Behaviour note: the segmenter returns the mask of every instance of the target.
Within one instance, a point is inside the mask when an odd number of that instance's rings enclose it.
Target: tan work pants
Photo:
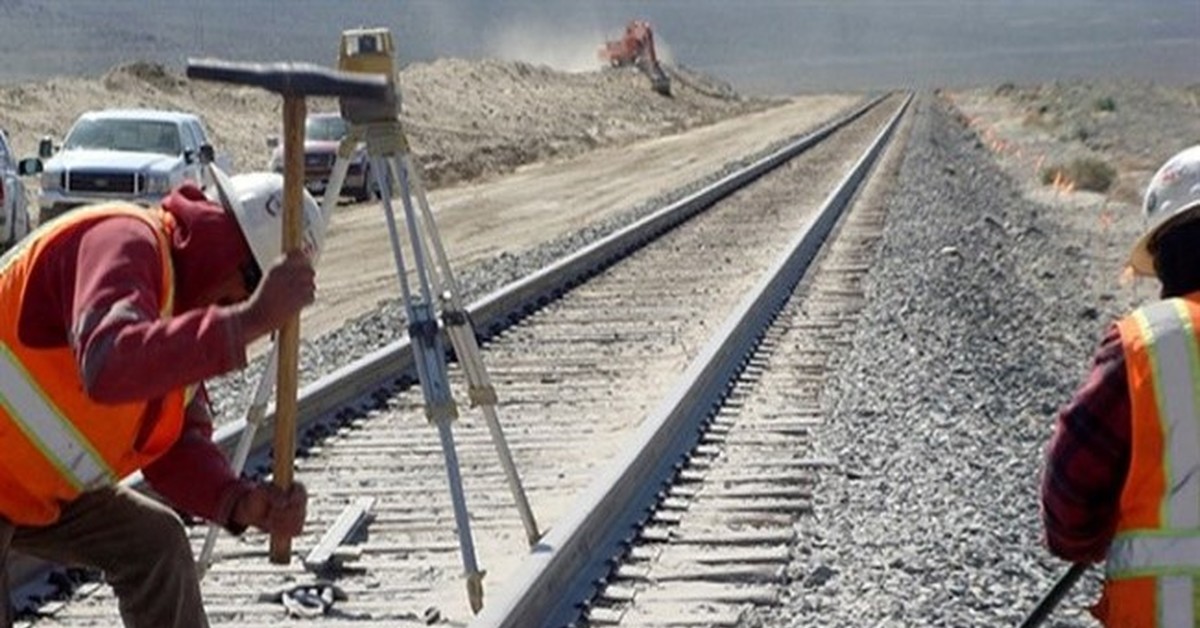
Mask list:
[[[13,620],[9,597],[6,562],[9,548],[56,563],[89,567],[103,571],[105,579],[114,589],[124,626],[138,628],[203,628],[208,626],[201,598],[198,579],[191,548],[181,521],[175,513],[159,503],[128,489],[112,487],[86,493],[62,509],[62,517],[52,525],[41,527],[12,526],[0,518],[0,591],[5,595],[0,606],[0,627],[10,627]]]

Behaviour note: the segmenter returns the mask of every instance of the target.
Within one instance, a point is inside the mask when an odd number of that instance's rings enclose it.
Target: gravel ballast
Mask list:
[[[1039,476],[1056,409],[1065,404],[1086,372],[1092,351],[1106,325],[1150,289],[1120,289],[1114,282],[1121,246],[1101,246],[1133,235],[1100,231],[1099,210],[1084,203],[1068,210],[1031,202],[997,165],[979,138],[943,98],[927,95],[919,100],[899,178],[888,202],[887,228],[867,288],[869,305],[863,313],[854,344],[823,399],[828,419],[816,441],[841,464],[817,486],[815,514],[798,524],[800,539],[785,608],[757,615],[750,623],[766,626],[1016,626],[1067,567],[1043,548],[1038,503]],[[1092,569],[1046,625],[1096,626],[1084,609],[1097,595],[1100,569]]]

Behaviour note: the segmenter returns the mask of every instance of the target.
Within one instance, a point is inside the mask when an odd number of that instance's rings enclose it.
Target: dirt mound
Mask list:
[[[719,80],[678,69],[672,98],[654,93],[646,77],[633,69],[611,69],[573,74],[527,63],[490,60],[443,59],[408,66],[399,74],[402,112],[417,161],[424,167],[428,182],[435,187],[474,178],[506,173],[530,162],[577,154],[590,149],[675,132],[771,106],[775,101],[743,98]],[[33,155],[39,138],[47,134],[60,140],[78,115],[88,110],[118,107],[148,107],[180,109],[197,113],[206,121],[218,150],[230,154],[236,171],[265,168],[268,156],[266,137],[281,134],[281,99],[259,89],[191,80],[159,64],[138,61],[117,66],[99,78],[72,79],[64,78],[0,88],[0,126],[8,130],[19,156]],[[309,99],[309,111],[337,110],[337,102],[331,99]]]
[[[117,66],[104,75],[102,82],[107,89],[115,91],[148,87],[161,91],[174,93],[186,86],[187,80],[181,76],[174,74],[161,64],[141,61],[134,62]]]
[[[574,154],[599,146],[615,144],[675,132],[761,108],[770,103],[764,100],[744,100],[731,90],[725,93],[708,88],[719,81],[677,85],[670,98],[654,93],[646,76],[631,67],[583,73],[567,73],[529,63],[443,59],[428,63],[413,64],[400,73],[400,85],[404,97],[402,117],[410,129],[415,152],[422,156],[432,182],[444,184],[485,175],[502,173],[525,163]]]

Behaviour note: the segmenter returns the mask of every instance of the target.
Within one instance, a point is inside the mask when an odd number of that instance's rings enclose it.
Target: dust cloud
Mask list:
[[[599,52],[607,38],[602,29],[585,27],[566,28],[560,23],[545,23],[525,21],[518,24],[510,24],[501,29],[484,44],[487,55],[510,61],[519,61],[546,66],[563,72],[578,72],[593,71],[605,66],[599,56]]]

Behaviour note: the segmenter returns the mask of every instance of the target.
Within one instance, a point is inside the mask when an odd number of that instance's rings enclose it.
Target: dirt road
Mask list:
[[[731,119],[683,133],[612,148],[599,149],[568,160],[528,165],[510,175],[483,183],[440,189],[428,195],[453,268],[457,269],[505,252],[514,253],[629,209],[650,198],[700,178],[787,137],[810,129],[856,101],[856,96],[824,95],[798,98],[782,106]],[[384,218],[378,203],[340,207],[333,217],[318,276],[318,302],[304,315],[301,326],[304,337],[318,337],[371,308],[380,300],[400,295]],[[402,211],[397,198],[395,211]]]

